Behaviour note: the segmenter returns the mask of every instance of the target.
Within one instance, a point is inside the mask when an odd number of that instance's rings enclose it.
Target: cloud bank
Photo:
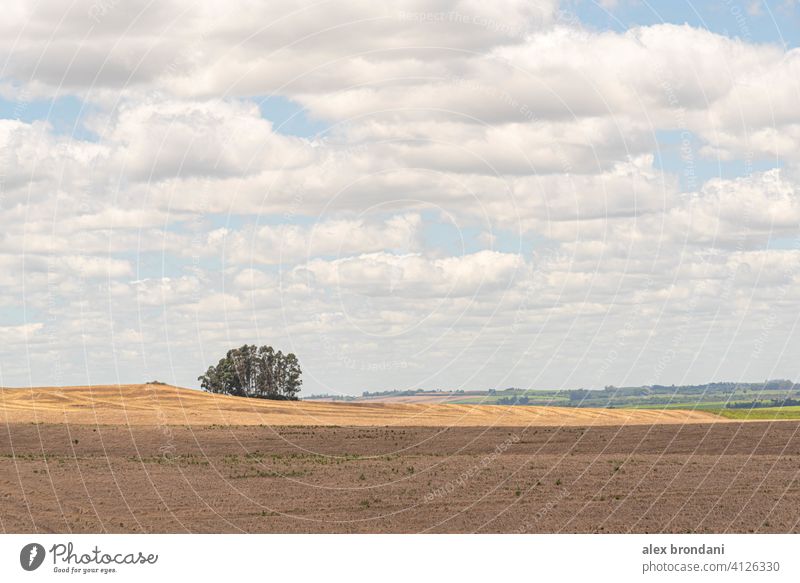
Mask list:
[[[88,1],[14,4],[0,22],[0,222],[0,303],[7,340],[0,349],[0,385],[15,385],[160,380],[196,387],[195,378],[221,351],[244,342],[268,343],[297,352],[306,371],[306,394],[416,387],[454,388],[563,387],[800,377],[792,348],[797,346],[800,212],[800,52],[777,41],[763,44],[678,23],[636,26],[620,31],[595,28],[555,2],[305,2],[128,2]]]

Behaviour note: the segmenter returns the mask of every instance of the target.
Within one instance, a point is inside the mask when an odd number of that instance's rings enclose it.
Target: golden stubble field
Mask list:
[[[0,390],[0,420],[9,423],[54,423],[120,425],[204,425],[347,426],[358,427],[387,426],[454,427],[598,426],[710,423],[724,423],[728,421],[713,414],[699,411],[567,408],[557,407],[480,405],[384,403],[350,403],[269,401],[217,395],[165,385],[145,384],[78,387],[52,387]]]

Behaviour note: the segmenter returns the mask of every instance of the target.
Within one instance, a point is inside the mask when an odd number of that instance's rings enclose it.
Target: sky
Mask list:
[[[202,0],[30,0],[5,6],[0,36],[0,386],[79,385],[160,381],[189,387],[232,346],[264,343],[297,355],[304,370],[304,395],[400,389],[583,388],[799,378],[800,312],[800,12],[797,1],[712,1],[402,0],[398,2]]]

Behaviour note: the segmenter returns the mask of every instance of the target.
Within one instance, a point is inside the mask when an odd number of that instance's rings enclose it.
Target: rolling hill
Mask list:
[[[60,423],[114,425],[216,425],[411,426],[595,426],[704,423],[729,421],[708,412],[679,410],[606,409],[547,407],[543,406],[513,407],[481,405],[428,403],[353,403],[289,401],[270,401],[210,394],[195,390],[157,384],[119,385],[0,389],[0,419],[7,423]]]

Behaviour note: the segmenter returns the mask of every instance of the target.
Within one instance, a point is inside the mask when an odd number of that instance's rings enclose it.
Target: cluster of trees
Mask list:
[[[525,405],[529,404],[529,397],[525,396],[517,396],[515,397],[504,397],[497,400],[496,403],[500,405]]]
[[[586,389],[578,389],[569,391],[569,397],[570,401],[582,401],[593,396],[597,395],[597,392],[592,392]]]
[[[208,392],[247,397],[284,400],[296,400],[302,384],[301,376],[302,372],[297,358],[293,353],[285,354],[266,345],[260,347],[246,344],[239,348],[229,350],[216,366],[210,366],[204,375],[198,377],[202,389]]]

